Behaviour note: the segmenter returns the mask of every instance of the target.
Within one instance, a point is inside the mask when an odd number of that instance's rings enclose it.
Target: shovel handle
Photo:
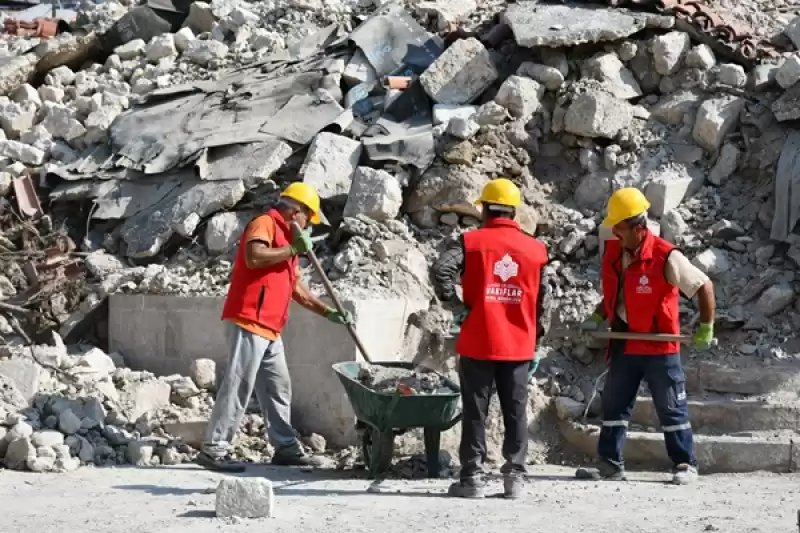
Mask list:
[[[688,343],[692,342],[692,337],[685,335],[663,334],[639,333],[624,332],[604,331],[587,331],[586,333],[591,336],[599,339],[620,340],[634,340],[662,342],[671,342]]]
[[[320,277],[327,294],[333,302],[334,306],[338,312],[344,314],[345,310],[337,296],[334,289],[319,260],[316,256],[313,250],[309,250],[306,255],[315,270]],[[372,364],[372,360],[369,356],[364,346],[356,332],[354,324],[346,324],[346,328],[363,357],[368,363]],[[291,226],[293,232],[303,232],[298,224],[293,222]]]

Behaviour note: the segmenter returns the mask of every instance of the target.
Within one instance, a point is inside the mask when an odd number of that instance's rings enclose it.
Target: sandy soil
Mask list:
[[[47,475],[0,470],[0,513],[4,518],[4,531],[19,533],[81,532],[86,533],[189,533],[269,531],[279,533],[315,532],[338,533],[372,532],[391,533],[426,531],[469,533],[521,531],[556,533],[597,532],[631,533],[687,533],[713,531],[732,533],[780,533],[797,531],[797,512],[800,507],[800,475],[740,475],[703,477],[696,486],[682,487],[666,486],[664,474],[638,473],[629,483],[585,482],[571,479],[572,470],[559,467],[532,468],[526,496],[517,502],[494,498],[476,502],[445,498],[447,480],[387,481],[378,493],[367,492],[371,482],[331,472],[310,474],[286,469],[253,466],[244,476],[265,476],[274,481],[276,494],[276,517],[270,520],[227,522],[214,518],[214,488],[221,476],[190,466],[147,469],[133,468],[98,469],[82,468],[74,473]],[[500,491],[499,481],[492,486]]]

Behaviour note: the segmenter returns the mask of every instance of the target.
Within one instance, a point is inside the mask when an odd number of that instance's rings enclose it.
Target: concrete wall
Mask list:
[[[176,373],[187,374],[192,360],[200,358],[215,359],[222,370],[228,357],[223,324],[220,319],[223,298],[143,295],[112,295],[109,307],[109,350],[121,353],[131,368],[148,370],[161,376]],[[342,387],[330,366],[336,362],[362,360],[346,328],[331,323],[292,303],[291,317],[282,335],[287,352],[287,359],[293,383],[293,424],[300,430],[319,433],[335,446],[347,446],[355,439],[353,414]],[[415,355],[420,332],[406,326],[407,316],[418,310],[427,308],[428,302],[398,299],[346,300],[342,304],[354,314],[357,332],[374,361],[409,360]]]

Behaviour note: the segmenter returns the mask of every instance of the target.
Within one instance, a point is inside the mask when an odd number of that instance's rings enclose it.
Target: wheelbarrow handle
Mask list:
[[[313,250],[309,250],[306,255],[315,270],[320,277],[327,294],[333,302],[334,306],[339,313],[345,314],[345,310],[337,296],[335,291],[320,262]],[[372,364],[372,360],[369,356],[357,333],[353,324],[346,324],[346,328],[363,357],[368,363]],[[301,232],[302,230],[298,224],[294,222],[291,224],[292,232]]]

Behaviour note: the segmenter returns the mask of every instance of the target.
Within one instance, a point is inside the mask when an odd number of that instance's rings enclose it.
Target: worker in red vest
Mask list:
[[[290,225],[294,222],[304,229],[320,222],[320,200],[315,190],[307,184],[297,182],[290,185],[282,192],[277,207],[249,222],[240,240],[222,316],[227,323],[230,354],[224,377],[220,384],[202,448],[196,462],[208,469],[229,472],[242,472],[245,465],[231,460],[232,442],[254,390],[263,413],[268,438],[274,449],[272,463],[278,465],[318,466],[318,462],[303,449],[290,422],[291,405],[291,383],[280,334],[287,321],[291,300],[337,324],[351,323],[352,318],[331,308],[314,296],[300,279],[298,256],[311,250],[312,244],[307,230],[293,234]]]
[[[715,308],[713,285],[707,276],[690,262],[673,244],[654,235],[647,227],[647,211],[651,204],[637,188],[622,188],[611,196],[603,225],[612,229],[617,239],[606,240],[601,269],[603,299],[592,316],[581,327],[595,330],[607,318],[613,331],[680,335],[679,291],[689,298],[698,296],[700,325],[693,339],[695,348],[708,349],[712,343]],[[642,379],[646,381],[664,433],[667,452],[673,464],[673,484],[689,484],[698,477],[684,376],[677,342],[626,340],[610,341],[608,352],[609,367],[602,395],[602,427],[598,444],[599,468],[579,469],[577,475],[582,478],[624,480],[625,474],[622,454],[627,428]]]
[[[520,495],[527,454],[528,436],[527,406],[528,402],[528,376],[535,353],[537,336],[542,333],[540,291],[542,271],[548,260],[546,247],[534,237],[525,233],[514,220],[517,208],[522,204],[520,190],[509,179],[496,179],[486,184],[477,203],[482,205],[482,228],[464,233],[456,243],[445,251],[434,266],[434,275],[439,285],[444,299],[454,299],[455,285],[460,274],[464,302],[468,312],[457,339],[456,351],[459,355],[459,373],[463,413],[461,442],[459,452],[461,467],[460,480],[450,487],[449,494],[457,497],[484,498],[483,464],[486,457],[485,422],[494,385],[498,393],[505,429],[503,452],[505,463],[502,468],[505,498],[516,498]]]

